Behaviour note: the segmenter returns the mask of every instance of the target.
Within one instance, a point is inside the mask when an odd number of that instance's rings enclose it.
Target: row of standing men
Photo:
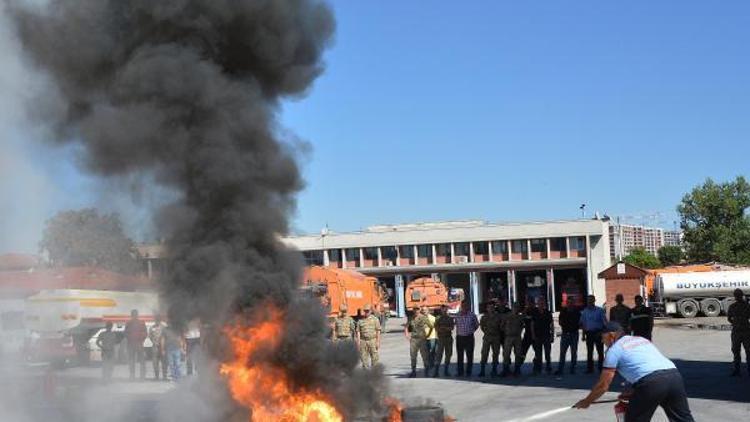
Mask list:
[[[442,363],[444,376],[451,376],[449,368],[453,352],[454,334],[457,357],[457,376],[472,376],[475,341],[474,332],[481,328],[483,334],[479,375],[484,378],[490,352],[492,356],[491,376],[519,376],[529,348],[534,350],[533,374],[540,374],[544,366],[547,373],[552,373],[551,346],[555,337],[554,319],[543,298],[539,298],[535,301],[529,301],[523,309],[519,303],[514,303],[509,309],[503,299],[494,299],[488,302],[481,320],[471,311],[468,302],[464,302],[458,315],[449,315],[444,305],[434,316],[426,307],[415,308],[406,325],[404,332],[410,343],[411,377],[417,377],[417,354],[422,356],[425,376],[439,377]],[[560,357],[555,375],[563,375],[568,349],[571,356],[569,373],[575,373],[577,364],[577,349],[581,332],[587,347],[587,374],[594,371],[593,352],[597,352],[598,368],[601,372],[604,353],[602,333],[608,321],[604,309],[595,305],[595,296],[589,296],[585,308],[579,309],[569,297],[559,316],[559,324],[562,332],[561,337]],[[635,296],[636,306],[632,309],[623,304],[623,295],[617,295],[617,304],[610,309],[610,319],[621,324],[628,333],[650,339],[653,327],[653,312],[645,305],[642,296]],[[498,360],[501,349],[503,358],[502,372],[498,372]],[[513,355],[516,362],[510,361]]]

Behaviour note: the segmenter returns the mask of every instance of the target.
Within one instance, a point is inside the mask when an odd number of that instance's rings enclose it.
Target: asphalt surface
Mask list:
[[[474,378],[424,378],[420,369],[417,379],[407,378],[410,370],[408,342],[400,331],[401,320],[391,319],[389,323],[389,333],[384,337],[381,358],[392,381],[393,392],[408,403],[432,402],[441,404],[447,413],[461,421],[520,421],[538,414],[569,406],[583,398],[598,378],[598,374],[584,375],[586,353],[585,344],[581,342],[578,349],[579,362],[577,375],[565,374],[562,378],[549,375],[530,376],[533,351],[529,351],[521,378],[478,378],[481,336],[477,335],[475,353]],[[654,332],[654,343],[664,354],[675,362],[684,377],[691,409],[696,421],[746,420],[750,414],[750,379],[745,371],[742,378],[728,377],[731,369],[730,332],[708,327],[726,322],[724,318],[699,318],[694,320],[665,320],[657,322]],[[586,410],[565,410],[540,420],[559,421],[598,421],[615,420],[613,403],[592,406]],[[553,345],[552,358],[555,367],[559,354],[559,337]],[[617,377],[612,390],[619,391],[622,379]],[[662,412],[658,411],[653,421],[667,420]],[[615,399],[618,393],[610,392],[601,399]],[[451,371],[455,374],[455,352]],[[422,361],[418,359],[418,369],[422,368]]]
[[[409,405],[440,403],[448,414],[462,421],[513,421],[538,420],[561,421],[601,421],[614,420],[613,403],[595,405],[587,410],[562,410],[585,396],[598,377],[581,373],[585,367],[585,344],[579,344],[579,374],[556,377],[551,375],[531,376],[530,363],[534,352],[529,351],[522,377],[515,378],[423,378],[419,361],[419,379],[407,378],[410,371],[408,342],[401,331],[403,320],[390,319],[388,332],[382,339],[381,356],[393,395]],[[167,400],[174,388],[174,383],[150,380],[128,381],[126,365],[117,365],[113,381],[106,385],[101,382],[99,367],[71,368],[60,371],[50,371],[44,366],[9,371],[7,366],[0,369],[3,381],[0,385],[0,421],[28,422],[119,421],[149,422],[157,420],[158,407]],[[657,322],[654,334],[655,345],[676,363],[685,379],[691,407],[696,421],[746,420],[750,412],[750,377],[729,378],[731,355],[729,347],[729,332],[721,329],[724,318],[693,320],[665,320]],[[477,335],[474,374],[478,373],[481,338]],[[187,422],[200,419],[192,415],[182,415],[168,421]],[[552,353],[553,365],[557,363],[559,338],[555,340]],[[560,412],[541,419],[527,418],[556,410]],[[610,392],[602,399],[614,399],[618,393]],[[660,411],[653,421],[667,420]],[[455,352],[451,371],[455,374]]]

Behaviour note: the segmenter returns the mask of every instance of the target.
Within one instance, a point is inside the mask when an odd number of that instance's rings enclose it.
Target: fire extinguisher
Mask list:
[[[620,400],[615,404],[614,408],[616,419],[617,422],[625,422],[625,418],[628,406],[628,402],[625,400]]]

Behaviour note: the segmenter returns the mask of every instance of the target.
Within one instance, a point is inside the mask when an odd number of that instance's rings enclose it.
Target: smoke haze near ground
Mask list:
[[[294,144],[280,139],[277,115],[281,98],[303,96],[323,69],[321,55],[332,39],[335,23],[329,7],[315,0],[164,0],[53,0],[43,7],[30,8],[11,1],[8,6],[27,58],[51,79],[50,90],[30,101],[32,116],[52,128],[51,143],[76,145],[82,149],[82,165],[88,172],[112,183],[143,177],[152,184],[139,183],[137,191],[167,191],[175,199],[160,209],[153,220],[160,236],[166,238],[170,256],[170,272],[160,280],[161,295],[173,323],[179,324],[198,316],[216,329],[247,310],[272,304],[286,310],[286,329],[280,350],[268,363],[285,367],[298,387],[321,389],[337,399],[346,414],[378,404],[381,373],[351,375],[357,361],[353,350],[336,347],[325,339],[327,326],[318,302],[296,299],[301,266],[300,255],[287,251],[279,237],[288,232],[288,219],[295,206],[295,194],[303,187]]]

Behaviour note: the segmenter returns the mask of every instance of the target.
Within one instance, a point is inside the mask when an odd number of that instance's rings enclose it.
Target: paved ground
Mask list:
[[[456,379],[409,378],[408,343],[399,329],[402,320],[393,319],[388,322],[391,330],[383,339],[381,357],[394,395],[410,404],[437,402],[444,406],[448,413],[462,421],[523,421],[530,416],[568,406],[583,397],[597,378],[592,375],[565,376],[559,379],[549,375],[529,376],[530,364],[525,364],[523,377],[517,378]],[[154,421],[158,402],[164,401],[175,384],[150,380],[132,382],[127,380],[126,365],[116,367],[115,381],[102,388],[99,368],[71,368],[56,373],[53,379],[46,378],[47,370],[43,367],[28,369],[22,373],[3,371],[0,386],[0,421],[29,422],[51,422],[116,420],[121,421]],[[685,378],[692,409],[697,421],[746,420],[750,412],[750,377],[729,378],[729,331],[720,330],[723,318],[712,320],[703,318],[696,320],[667,320],[658,322],[655,332],[655,344],[677,363]],[[569,421],[613,421],[613,403],[595,406],[585,411],[567,410],[548,418],[530,420]],[[189,415],[170,419],[176,422],[189,422],[197,418]],[[474,361],[478,364],[480,339],[478,338]],[[585,358],[585,345],[579,346],[579,356]],[[557,360],[557,341],[553,348],[553,362]],[[610,393],[604,398],[615,398],[617,393]],[[665,420],[661,414],[653,420]],[[693,329],[699,325],[710,329]]]
[[[392,382],[393,390],[398,397],[417,403],[428,399],[442,404],[449,413],[461,421],[499,421],[522,420],[536,414],[570,405],[583,398],[596,379],[594,375],[566,375],[560,379],[550,375],[534,376],[528,375],[531,370],[529,363],[523,368],[525,375],[519,378],[480,379],[406,378],[409,371],[408,343],[397,329],[400,320],[390,320],[391,331],[384,338],[381,356]],[[713,329],[703,330],[684,328],[695,321],[681,320],[681,325],[672,320],[659,322],[654,333],[655,344],[677,364],[685,379],[692,411],[697,421],[746,420],[750,414],[750,379],[746,376],[740,379],[728,377],[730,367],[729,332]],[[614,419],[613,404],[601,404],[586,410],[568,410],[546,419],[552,421],[605,421]],[[722,324],[721,317],[712,322],[702,318],[701,325]],[[583,357],[585,367],[585,346],[582,342],[579,347],[579,362]],[[553,361],[557,362],[558,340],[553,346]],[[603,398],[615,398],[617,393],[609,393]],[[667,420],[661,413],[654,420]],[[475,352],[475,362],[479,360],[479,348]],[[478,336],[477,347],[482,343]],[[476,363],[474,374],[479,371]],[[530,351],[528,361],[534,353]]]

